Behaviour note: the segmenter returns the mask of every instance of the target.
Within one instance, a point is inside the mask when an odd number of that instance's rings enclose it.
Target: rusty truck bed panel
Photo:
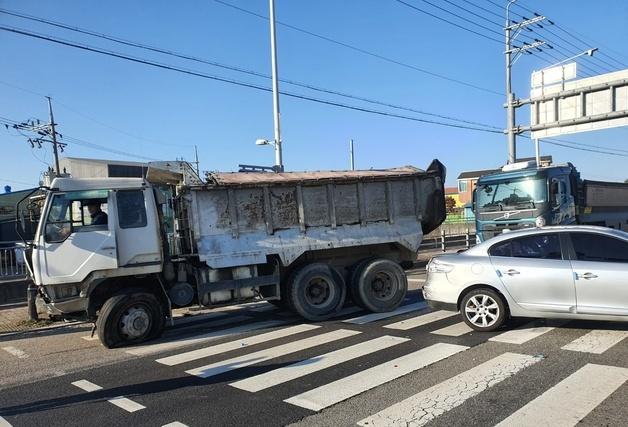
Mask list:
[[[444,168],[439,162],[434,162],[427,172],[411,167],[377,171],[266,173],[217,173],[208,175],[208,185],[191,188],[190,218],[196,242],[199,258],[213,268],[229,267],[266,262],[269,255],[278,255],[284,265],[288,265],[306,251],[387,243],[395,243],[417,252],[425,228],[432,228],[444,220]]]

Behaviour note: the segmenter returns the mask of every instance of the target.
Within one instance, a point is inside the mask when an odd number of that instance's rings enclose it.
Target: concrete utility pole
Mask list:
[[[519,57],[524,53],[531,53],[530,50],[535,49],[541,51],[540,46],[547,44],[540,40],[535,39],[535,43],[528,43],[524,42],[522,46],[513,46],[513,43],[522,30],[529,25],[536,24],[546,18],[543,16],[537,16],[531,19],[527,19],[517,23],[512,23],[510,19],[510,7],[517,0],[509,0],[506,10],[505,40],[506,74],[506,98],[507,118],[507,126],[506,130],[508,143],[508,163],[516,163],[516,134],[519,133],[517,129],[515,115],[515,109],[517,102],[515,99],[515,95],[512,91],[512,67]],[[550,48],[552,46],[546,45]]]
[[[282,145],[280,127],[279,89],[278,86],[278,72],[277,61],[276,42],[275,19],[275,9],[274,0],[269,0],[270,16],[270,28],[271,50],[272,79],[273,101],[274,127],[274,136],[275,164],[276,172],[283,172],[284,170],[282,155]]]
[[[350,146],[350,164],[351,170],[355,170],[354,148],[354,142],[352,138],[350,141],[349,148]]]
[[[58,154],[58,145],[56,137],[55,125],[54,120],[52,107],[51,102],[51,97],[47,96],[49,111],[50,129],[53,147],[53,151],[55,160],[55,175],[60,177],[60,170]]]

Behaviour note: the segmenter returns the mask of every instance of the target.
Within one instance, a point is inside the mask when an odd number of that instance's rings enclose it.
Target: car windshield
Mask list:
[[[537,204],[542,203],[546,201],[546,187],[544,178],[536,178],[531,177],[515,180],[509,180],[495,183],[478,185],[477,190],[477,208],[486,211],[497,211],[518,209],[535,208]]]

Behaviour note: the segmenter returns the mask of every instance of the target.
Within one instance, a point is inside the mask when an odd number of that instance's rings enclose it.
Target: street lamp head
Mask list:
[[[593,56],[594,52],[595,52],[599,49],[597,47],[595,48],[593,48],[586,51],[586,54],[589,56]]]
[[[265,145],[269,145],[271,143],[268,140],[264,139],[257,139],[255,142],[256,145],[261,146]]]

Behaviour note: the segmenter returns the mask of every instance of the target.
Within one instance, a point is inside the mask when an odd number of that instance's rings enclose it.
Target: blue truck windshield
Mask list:
[[[539,203],[543,203],[547,200],[546,179],[530,177],[520,179],[503,181],[495,183],[485,184],[479,184],[477,187],[477,209],[484,212],[520,209],[535,209]]]

